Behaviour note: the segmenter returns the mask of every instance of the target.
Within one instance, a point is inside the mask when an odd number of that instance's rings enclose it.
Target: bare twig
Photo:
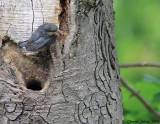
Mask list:
[[[138,67],[153,67],[160,68],[160,64],[158,63],[151,63],[147,62],[143,62],[141,63],[134,63],[126,64],[122,64],[118,65],[121,67],[119,68],[125,68]]]
[[[137,97],[138,100],[145,106],[147,110],[153,114],[156,118],[160,120],[160,113],[159,113],[153,109],[154,108],[150,105],[149,104],[135,89],[131,86],[121,77],[120,80],[123,86],[127,89],[136,97]]]

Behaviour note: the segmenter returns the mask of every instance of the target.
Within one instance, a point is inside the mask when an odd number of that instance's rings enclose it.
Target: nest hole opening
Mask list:
[[[26,82],[26,88],[34,91],[39,91],[43,89],[43,83],[37,80],[33,79]]]

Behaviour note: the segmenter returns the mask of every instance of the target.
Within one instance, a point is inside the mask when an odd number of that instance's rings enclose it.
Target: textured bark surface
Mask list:
[[[32,32],[34,25],[42,25],[43,20],[56,23],[57,19],[57,25],[66,32],[68,33],[62,46],[60,42],[57,41],[57,43],[51,46],[51,58],[46,58],[46,61],[42,63],[41,58],[39,58],[37,63],[31,59],[23,56],[19,51],[17,46],[10,41],[2,45],[0,49],[0,123],[3,124],[122,124],[123,117],[121,96],[119,78],[119,69],[116,56],[114,33],[114,21],[113,4],[112,0],[80,0],[76,1],[72,0],[60,0],[59,2],[61,6],[57,5],[58,0],[50,0],[46,1],[38,0],[28,2],[28,4],[21,0],[15,0],[15,2],[1,0],[0,13],[1,13],[0,24],[1,25],[0,34],[1,40],[5,36],[7,31],[10,38],[16,42],[28,37]],[[8,22],[7,13],[9,7],[9,3],[13,4],[16,11],[16,7],[23,4],[25,5],[19,7],[25,10],[20,12],[25,16],[24,21],[28,16],[29,13],[25,12],[29,5],[32,15],[34,7],[38,6],[37,12],[39,16],[42,11],[46,12],[46,4],[51,5],[47,12],[44,19],[38,16],[31,17],[30,21],[24,22],[20,25],[18,25],[21,21],[15,18],[19,14],[15,11],[11,11],[16,14],[9,13],[17,20],[13,22]],[[34,83],[33,79],[43,83],[42,90],[38,91],[27,89],[26,77],[32,79],[31,83]],[[56,8],[61,8],[63,4],[65,7],[59,11],[55,18],[56,14],[46,15],[53,12],[54,8],[54,4]],[[16,21],[19,28],[14,29],[16,34],[11,31],[11,26],[16,25]],[[48,74],[44,77],[42,76],[45,72]],[[35,21],[36,20],[41,20],[40,23]],[[27,29],[30,26],[28,35]],[[13,56],[9,54],[14,52]],[[9,27],[7,27],[7,23],[9,23]],[[25,75],[26,69],[28,68],[27,72]],[[60,16],[58,21],[58,15]]]
[[[1,27],[0,32],[1,30],[0,36],[0,40],[2,40],[5,35],[9,36],[15,42],[23,41],[28,40],[28,39],[38,26],[43,24],[45,22],[53,22],[58,25],[58,15],[60,11],[60,6],[59,8],[60,1],[58,0],[47,0],[49,1],[41,0],[1,0],[0,5],[0,25]]]

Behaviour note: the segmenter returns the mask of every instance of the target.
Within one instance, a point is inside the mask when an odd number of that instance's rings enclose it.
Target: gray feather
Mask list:
[[[54,43],[56,40],[56,35],[50,35],[46,32],[54,32],[58,31],[58,27],[55,24],[51,23],[46,23],[42,25],[38,27],[38,28],[32,35],[29,39],[28,41],[20,42],[18,44],[20,48],[26,47],[25,48],[29,51],[37,51],[42,48],[45,47],[46,47],[46,45],[51,43],[52,42]]]
[[[56,40],[56,36],[52,36],[54,35],[46,37],[41,37],[37,40],[36,41],[31,43],[31,44],[26,47],[27,49],[28,50],[33,51],[37,51],[37,50],[47,46],[48,45],[52,42],[53,44]]]
[[[27,41],[20,41],[19,43],[18,41],[18,46],[21,48],[25,47],[27,43]]]

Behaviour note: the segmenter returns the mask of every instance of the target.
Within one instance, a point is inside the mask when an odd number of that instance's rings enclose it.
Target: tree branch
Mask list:
[[[160,113],[159,113],[153,109],[154,108],[150,105],[149,104],[135,89],[131,86],[121,77],[120,76],[120,80],[123,86],[127,89],[136,97],[137,97],[138,100],[145,106],[147,110],[153,114],[157,119],[160,119]]]
[[[160,64],[158,63],[151,63],[147,62],[143,62],[141,63],[135,63],[125,64],[121,64],[120,65],[119,64],[120,68],[124,68],[137,67],[153,67],[160,68]]]

